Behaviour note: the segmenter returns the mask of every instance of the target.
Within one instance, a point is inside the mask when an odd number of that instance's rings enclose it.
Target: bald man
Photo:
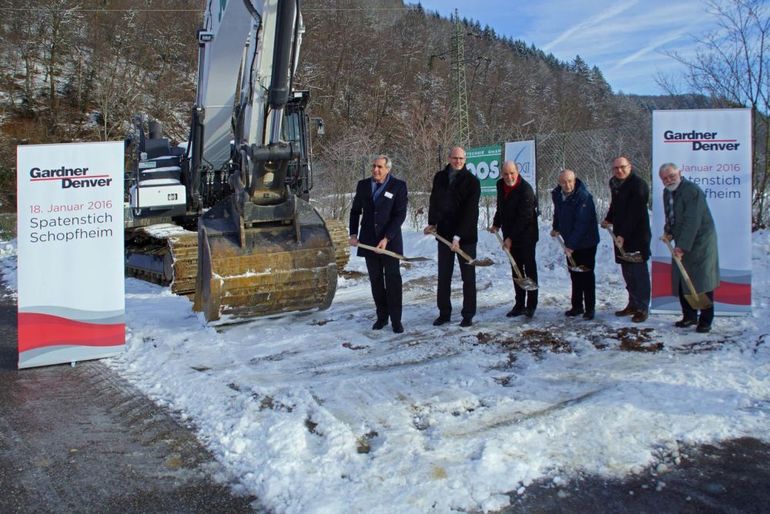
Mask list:
[[[563,238],[567,254],[571,256],[577,265],[587,267],[588,271],[578,272],[570,270],[570,277],[572,285],[571,300],[571,308],[565,312],[565,316],[572,317],[582,315],[584,319],[592,320],[595,315],[595,259],[599,238],[597,216],[593,198],[587,187],[577,177],[573,170],[565,169],[560,172],[558,179],[559,185],[551,191],[554,206],[553,227],[551,235],[555,237],[559,235]]]
[[[512,161],[505,161],[501,169],[501,178],[496,182],[497,206],[490,231],[495,232],[502,228],[504,244],[509,251],[524,275],[536,282],[538,279],[536,261],[536,247],[539,237],[537,218],[537,202],[533,188],[520,174],[517,164]],[[533,318],[538,301],[538,290],[526,291],[514,281],[514,290],[515,302],[513,307],[505,316],[514,317],[524,315],[528,318]],[[512,269],[512,275],[515,280],[516,276]]]
[[[462,147],[453,147],[449,154],[449,163],[434,176],[429,203],[428,223],[423,232],[427,234],[436,233],[453,242],[451,248],[438,241],[438,268],[437,301],[439,315],[433,322],[434,327],[450,322],[452,309],[451,298],[451,284],[455,259],[459,260],[463,289],[463,301],[461,327],[470,327],[476,311],[476,286],[475,267],[466,264],[456,251],[460,249],[472,257],[476,258],[476,248],[478,237],[478,207],[480,196],[480,181],[466,168],[466,154]]]

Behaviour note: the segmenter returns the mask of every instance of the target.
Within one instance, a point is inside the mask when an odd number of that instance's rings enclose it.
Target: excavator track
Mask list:
[[[177,225],[165,223],[131,229],[126,232],[126,275],[170,287],[172,292],[179,295],[190,295],[194,293],[197,270],[198,247],[198,235]]]
[[[198,233],[173,224],[165,223],[130,229],[126,234],[126,276],[132,277],[170,287],[172,292],[179,295],[191,296],[195,293],[198,253]],[[349,261],[350,255],[347,228],[342,221],[334,219],[325,219],[324,221],[331,237],[334,249],[337,272],[341,273]]]
[[[335,259],[337,266],[338,274],[341,274],[348,263],[350,256],[350,252],[348,228],[344,222],[336,219],[328,219],[324,219],[327,228],[331,236],[335,251]]]

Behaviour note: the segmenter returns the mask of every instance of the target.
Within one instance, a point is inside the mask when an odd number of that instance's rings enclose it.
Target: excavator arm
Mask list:
[[[328,308],[335,294],[337,273],[334,245],[323,219],[310,204],[292,192],[287,183],[287,171],[291,162],[299,158],[299,146],[283,139],[282,125],[287,106],[293,94],[291,87],[302,31],[298,0],[266,0],[258,3],[242,0],[251,23],[241,55],[240,78],[236,111],[231,113],[233,142],[229,160],[230,170],[228,184],[232,193],[203,214],[198,225],[198,270],[196,286],[195,308],[203,311],[208,321],[218,320],[222,315],[239,318],[318,308]],[[210,150],[219,147],[220,137],[204,137],[203,159],[208,161],[206,141]],[[214,65],[210,52],[203,51],[201,71]],[[198,84],[210,86],[211,77],[201,76]],[[220,20],[217,33],[229,32]],[[204,119],[208,117],[209,106],[204,106]],[[218,114],[227,107],[216,106]],[[218,126],[210,129],[221,132]]]

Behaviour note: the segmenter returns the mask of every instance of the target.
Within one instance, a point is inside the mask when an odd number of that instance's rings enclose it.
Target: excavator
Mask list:
[[[303,29],[298,0],[209,0],[205,9],[203,28],[198,31],[198,81],[188,143],[175,146],[164,136],[160,124],[135,116],[132,135],[127,139],[128,159],[126,221],[126,271],[130,275],[169,285],[176,294],[194,294],[194,309],[203,313],[207,322],[225,322],[295,311],[329,308],[336,290],[337,270],[347,259],[347,234],[340,222],[332,230],[308,200],[312,183],[309,144],[308,92],[292,89]]]

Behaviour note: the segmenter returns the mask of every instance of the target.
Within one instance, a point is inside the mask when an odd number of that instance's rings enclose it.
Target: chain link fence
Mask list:
[[[621,154],[630,159],[637,173],[649,184],[652,176],[651,165],[651,135],[648,128],[625,125],[620,127],[570,132],[552,132],[535,135],[536,149],[537,194],[542,219],[551,219],[553,210],[550,193],[558,184],[558,175],[562,169],[571,168],[594,196],[598,215],[601,220],[608,209],[610,195],[608,181],[611,175],[611,161]],[[333,152],[328,149],[323,157],[316,160],[314,167],[316,175],[313,201],[325,217],[347,220],[356,181],[369,176],[371,161],[377,154],[370,151],[370,141],[357,142],[356,144],[340,145]],[[417,227],[427,221],[428,194],[433,175],[445,164],[448,148],[439,147],[431,156],[421,156],[419,170],[403,164],[418,161],[406,149],[390,153],[396,175],[406,180],[409,188],[410,202],[409,224]],[[480,204],[480,223],[489,226],[496,208],[494,197],[482,197]]]
[[[650,184],[652,176],[651,151],[651,136],[648,130],[639,127],[625,126],[612,128],[560,133],[536,134],[537,187],[540,210],[544,218],[551,219],[553,210],[550,194],[551,190],[558,185],[558,175],[563,168],[572,169],[594,196],[598,215],[601,220],[608,209],[610,196],[608,182],[611,175],[611,161],[622,154],[631,161],[637,174]]]

